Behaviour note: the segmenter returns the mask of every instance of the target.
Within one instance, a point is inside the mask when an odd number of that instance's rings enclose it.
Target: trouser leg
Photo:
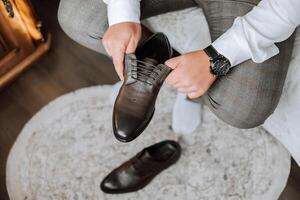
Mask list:
[[[61,26],[65,33],[74,40],[80,44],[88,48],[96,51],[102,54],[107,54],[102,44],[101,40],[108,27],[107,11],[106,4],[101,0],[61,0],[58,12],[58,19]],[[142,19],[172,11],[180,10],[185,8],[192,7],[196,5],[193,0],[141,0],[141,17]]]
[[[226,123],[239,128],[252,128],[262,124],[274,111],[279,101],[287,73],[293,47],[294,34],[289,39],[277,44],[280,50],[279,54],[262,63],[254,63],[251,59],[233,68],[227,76],[219,78],[217,80],[203,97],[204,101],[215,115]],[[204,11],[209,25],[211,36],[213,41],[228,29],[233,23],[234,19],[238,16],[243,16],[253,8],[260,0],[205,0],[204,5]]]

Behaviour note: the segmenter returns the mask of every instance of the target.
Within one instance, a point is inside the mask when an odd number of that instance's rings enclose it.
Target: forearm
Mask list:
[[[278,49],[274,43],[283,41],[289,37],[300,23],[300,15],[299,11],[300,7],[300,0],[263,0],[247,14],[244,16],[236,18],[231,28],[229,29],[215,41],[211,44],[216,48],[218,52],[222,54],[230,60],[232,67],[246,60],[251,59],[255,62],[260,63],[279,53]]]

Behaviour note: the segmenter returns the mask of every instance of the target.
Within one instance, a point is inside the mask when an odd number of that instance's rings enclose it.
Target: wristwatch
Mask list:
[[[211,45],[204,49],[204,51],[208,56],[210,61],[210,65],[211,73],[217,76],[217,77],[221,76],[225,76],[228,72],[231,67],[231,64],[229,60],[221,54],[217,52],[217,50]]]

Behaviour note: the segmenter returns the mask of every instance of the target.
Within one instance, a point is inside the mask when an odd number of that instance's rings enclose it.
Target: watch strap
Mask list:
[[[213,60],[215,60],[220,56],[216,49],[211,45],[210,45],[204,49],[205,53]]]

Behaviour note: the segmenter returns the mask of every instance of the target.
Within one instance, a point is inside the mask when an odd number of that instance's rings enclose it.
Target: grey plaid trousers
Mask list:
[[[261,125],[274,111],[279,101],[285,80],[293,47],[294,39],[294,33],[288,40],[276,44],[280,50],[279,54],[262,63],[254,63],[251,59],[234,67],[227,76],[218,79],[212,86],[205,95],[201,98],[214,114],[220,119],[232,126],[239,128],[252,128]],[[105,32],[108,27],[106,5],[100,0],[61,0],[58,13],[58,19],[61,26],[68,36],[77,42],[91,49],[103,54],[106,54],[105,50],[100,41]],[[141,9],[142,19],[164,13],[178,10],[190,7],[198,6],[203,9],[208,23],[212,40],[216,39],[230,27],[237,16],[243,16],[253,8],[260,0],[141,0]]]

